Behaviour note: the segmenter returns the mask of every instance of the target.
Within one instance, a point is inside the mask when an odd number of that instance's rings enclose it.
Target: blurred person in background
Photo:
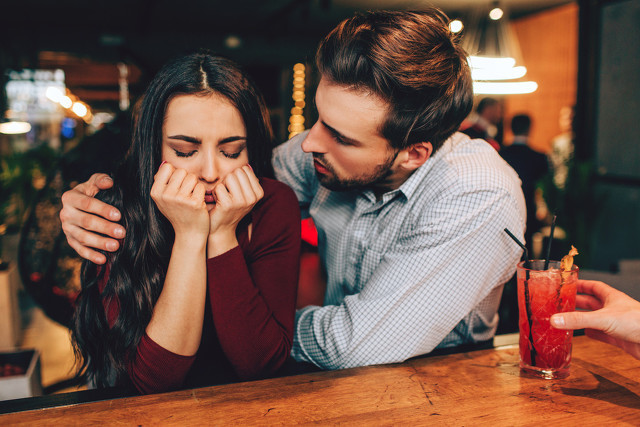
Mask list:
[[[498,128],[502,121],[502,106],[499,101],[493,98],[487,97],[480,100],[476,108],[476,115],[468,122],[461,127],[461,131],[473,139],[482,139],[486,141],[495,149],[499,151],[502,145],[495,139],[498,133]]]
[[[530,148],[530,142],[529,137],[532,123],[530,117],[525,114],[514,115],[511,121],[511,128],[513,135],[513,139],[512,143],[501,150],[500,154],[504,159],[516,172],[520,179],[525,199],[527,211],[527,220],[525,234],[525,240],[529,253],[533,253],[532,242],[532,235],[539,230],[542,224],[536,215],[537,208],[536,203],[536,187],[540,179],[548,173],[549,166],[547,156]]]

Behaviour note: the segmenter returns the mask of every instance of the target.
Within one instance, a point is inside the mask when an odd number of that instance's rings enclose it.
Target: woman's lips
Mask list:
[[[205,199],[204,197],[205,203],[215,203],[215,200],[213,195],[212,192],[206,192],[205,195]]]

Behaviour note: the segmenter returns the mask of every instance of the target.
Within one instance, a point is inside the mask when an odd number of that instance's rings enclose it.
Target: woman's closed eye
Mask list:
[[[178,157],[190,157],[197,152],[197,150],[187,151],[182,151],[175,149],[173,149],[175,153]]]
[[[224,156],[230,159],[235,159],[239,157],[242,153],[244,150],[244,146],[243,148],[235,152],[231,152],[223,150],[220,150],[220,153]]]

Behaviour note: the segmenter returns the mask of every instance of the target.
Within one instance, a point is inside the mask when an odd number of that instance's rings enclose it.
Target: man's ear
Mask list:
[[[403,150],[404,152],[403,159],[399,166],[403,168],[411,171],[416,169],[423,165],[430,157],[433,152],[433,145],[429,142],[419,142],[412,145]]]

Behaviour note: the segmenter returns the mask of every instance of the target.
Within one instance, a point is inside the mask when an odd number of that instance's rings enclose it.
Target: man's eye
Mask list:
[[[342,145],[347,146],[351,145],[351,144],[345,141],[337,135],[333,135],[333,138],[337,143]]]
[[[179,157],[190,157],[197,152],[195,150],[188,152],[184,152],[177,150],[174,149],[175,154]]]

